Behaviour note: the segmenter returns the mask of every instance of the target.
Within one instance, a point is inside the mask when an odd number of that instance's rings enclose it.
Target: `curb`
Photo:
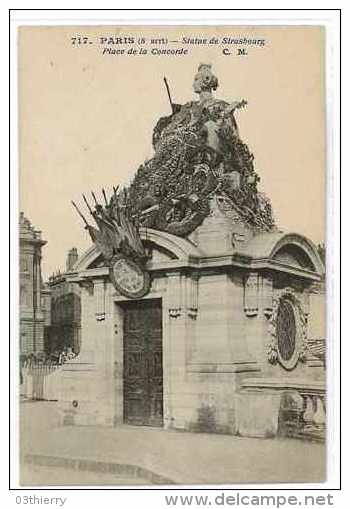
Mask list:
[[[174,481],[157,474],[146,468],[130,464],[106,462],[87,459],[52,456],[37,454],[27,454],[24,458],[25,463],[29,464],[33,464],[41,466],[54,467],[62,467],[75,470],[104,473],[110,473],[118,475],[144,479],[148,480],[152,485],[171,485],[176,484]]]

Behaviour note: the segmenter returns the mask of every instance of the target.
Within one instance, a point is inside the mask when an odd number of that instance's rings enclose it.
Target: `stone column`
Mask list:
[[[114,346],[113,361],[114,359],[113,376],[114,400],[114,425],[121,425],[124,421],[124,395],[123,391],[124,361],[124,339],[123,335],[124,313],[123,309],[118,303],[114,303],[114,312],[115,316],[114,325]]]
[[[104,279],[95,279],[93,285],[94,283],[95,305],[95,317],[97,321],[101,321],[105,320],[105,316],[106,310],[105,311],[106,301],[106,287],[105,289],[106,284]]]
[[[248,320],[253,321],[258,309],[255,281],[256,283],[255,275],[248,280],[248,285],[245,283],[243,274],[233,269],[229,275],[228,283],[227,314],[229,345],[229,349],[231,353],[232,370],[235,372],[244,373],[244,371],[250,371],[254,369],[254,358],[250,355],[247,344],[245,333],[245,328]]]
[[[95,280],[94,287],[96,291],[96,298],[95,302],[96,310],[95,319],[96,329],[95,327],[96,335],[95,342],[97,355],[96,356],[98,363],[98,380],[99,386],[96,392],[98,407],[99,411],[97,417],[99,424],[106,425],[113,425],[115,416],[115,395],[114,372],[115,340],[115,328],[116,320],[115,305],[112,298],[113,287],[111,283],[104,280]]]
[[[195,364],[215,366],[232,362],[229,343],[229,318],[233,313],[233,309],[230,308],[229,281],[227,274],[210,273],[200,276],[199,287],[198,315],[196,327],[196,350],[193,356],[193,363]]]
[[[106,279],[104,274],[98,275],[81,280],[82,291],[81,296],[82,315],[81,320],[81,333],[82,337],[80,354],[74,359],[66,363],[62,368],[61,400],[63,407],[63,413],[67,423],[101,425],[113,425],[115,409],[115,400],[113,379],[114,371],[114,329],[115,317],[113,301],[111,297],[112,285]]]
[[[171,272],[167,274],[167,289],[163,304],[163,323],[164,327],[163,340],[163,357],[164,361],[163,370],[164,423],[164,428],[169,428],[174,427],[180,429],[185,427],[184,401],[186,366],[186,317],[184,287],[183,276],[178,272]]]
[[[244,310],[246,315],[245,338],[247,347],[252,360],[259,364],[260,368],[264,365],[267,366],[267,343],[269,338],[268,327],[268,321],[272,312],[272,305],[273,291],[272,280],[268,276],[262,275],[256,272],[251,272],[247,277],[245,281],[244,302]]]
[[[186,313],[186,335],[188,339],[186,342],[186,350],[187,348],[186,358],[187,362],[191,363],[196,352],[196,327],[198,315],[198,290],[199,280],[200,276],[198,272],[193,272],[184,278],[185,289]]]

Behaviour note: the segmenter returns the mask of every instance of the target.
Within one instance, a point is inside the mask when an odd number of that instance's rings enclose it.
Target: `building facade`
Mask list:
[[[72,269],[78,258],[77,248],[71,248],[68,253],[65,272],[56,274],[50,277],[47,285],[50,291],[50,324],[46,331],[45,351],[49,354],[56,352],[60,353],[67,349],[71,349],[74,353],[78,354],[80,350],[81,310],[81,306],[80,297],[81,291],[78,285],[70,283],[69,279]]]
[[[46,243],[41,236],[41,231],[35,229],[21,211],[19,222],[19,261],[20,265],[19,269],[20,299],[20,354],[25,355],[44,351],[45,302],[42,298],[42,279],[41,270],[42,248]]]
[[[110,271],[104,265],[100,251],[94,246],[80,259],[70,280],[81,287],[82,323],[82,342],[80,356],[63,366],[60,402],[63,422],[80,424],[118,425],[122,423],[157,426],[173,429],[237,434],[244,436],[274,436],[278,433],[281,409],[285,396],[291,394],[302,413],[308,408],[311,421],[315,415],[324,423],[324,363],[307,347],[313,333],[309,326],[323,310],[315,302],[315,282],[322,281],[324,268],[315,247],[308,239],[297,234],[274,233],[249,236],[235,248],[231,245],[232,229],[219,213],[203,223],[190,240],[149,229],[141,231],[141,237],[151,255],[148,265],[152,283],[149,293],[141,299],[129,299],[116,290],[110,279]],[[324,330],[317,332],[324,338]]]

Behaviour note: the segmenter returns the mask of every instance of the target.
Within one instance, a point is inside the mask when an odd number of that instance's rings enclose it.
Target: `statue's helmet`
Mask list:
[[[207,91],[216,90],[218,86],[218,79],[213,73],[211,69],[211,64],[203,64],[203,63],[199,65],[198,70],[194,78],[193,88],[195,93],[199,93],[203,91]]]

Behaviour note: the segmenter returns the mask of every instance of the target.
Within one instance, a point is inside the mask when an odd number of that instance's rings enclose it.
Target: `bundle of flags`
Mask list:
[[[146,253],[139,234],[138,222],[131,212],[128,202],[128,196],[126,188],[122,192],[118,192],[119,187],[113,187],[114,192],[109,201],[103,188],[102,192],[104,200],[104,205],[100,204],[93,191],[91,194],[94,201],[94,206],[90,205],[85,195],[83,195],[83,199],[97,227],[93,226],[88,222],[75,203],[72,201],[74,207],[84,222],[86,228],[89,233],[92,240],[101,252],[106,261],[111,259],[116,255],[124,255],[140,262],[146,260]]]

